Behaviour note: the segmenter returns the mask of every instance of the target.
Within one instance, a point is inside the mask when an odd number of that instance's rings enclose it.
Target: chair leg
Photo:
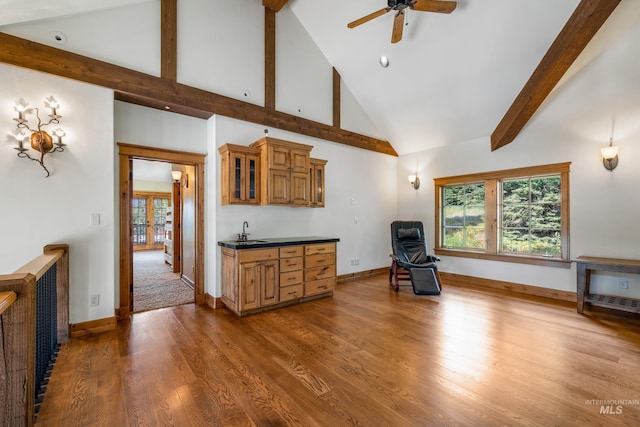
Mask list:
[[[398,292],[399,290],[399,283],[398,278],[397,265],[395,261],[392,261],[392,263],[389,280],[389,285],[393,287],[394,287],[394,291]],[[393,284],[392,282],[392,277],[394,282]]]

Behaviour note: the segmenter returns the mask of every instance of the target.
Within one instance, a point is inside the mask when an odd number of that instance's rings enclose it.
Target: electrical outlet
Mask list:
[[[359,259],[357,258],[353,259],[351,259],[351,266],[354,266],[359,265]]]
[[[626,279],[619,279],[619,283],[618,281],[619,287],[621,289],[628,289],[628,280]]]
[[[91,297],[90,305],[93,306],[99,306],[100,302],[100,294],[92,294]]]

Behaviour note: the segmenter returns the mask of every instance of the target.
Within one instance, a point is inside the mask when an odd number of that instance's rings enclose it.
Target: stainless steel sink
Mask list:
[[[268,241],[262,240],[251,240],[241,241],[237,240],[236,243],[239,244],[254,244],[261,243],[265,243]]]

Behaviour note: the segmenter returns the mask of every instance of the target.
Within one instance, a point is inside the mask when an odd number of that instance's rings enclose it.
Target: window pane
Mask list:
[[[544,177],[540,178],[533,178],[531,181],[531,203],[548,203],[552,202],[557,203],[561,202],[560,182],[560,177]]]
[[[512,205],[514,206],[504,205],[502,213],[502,224],[504,228],[512,228],[529,227],[529,205]]]
[[[561,208],[560,204],[541,204],[532,206],[531,223],[531,228],[538,229],[553,229],[560,230],[561,226]]]
[[[561,235],[560,231],[538,230],[531,233],[531,251],[532,253],[550,256],[559,256],[561,253]]]
[[[464,207],[460,206],[449,206],[444,208],[444,213],[443,217],[445,226],[464,226]]]
[[[519,179],[517,180],[508,180],[503,182],[503,203],[507,204],[520,203],[529,203],[529,179]]]
[[[501,232],[501,251],[513,253],[556,256],[561,254],[562,241],[561,236],[561,186],[560,176],[552,176],[548,177],[535,177],[502,181]]]
[[[444,240],[443,247],[454,248],[464,248],[464,238],[465,240],[464,232],[464,228],[458,227],[452,227],[450,228],[445,228],[443,232]]]
[[[480,249],[485,249],[485,228],[467,228],[466,233],[465,247],[469,248]]]
[[[443,201],[442,210],[442,246],[452,248],[485,249],[485,204],[484,200],[485,194],[484,184],[469,184],[448,186],[442,188],[442,197]]]
[[[530,253],[529,240],[529,234],[528,229],[503,229],[502,238],[502,251],[506,252],[519,253]]]

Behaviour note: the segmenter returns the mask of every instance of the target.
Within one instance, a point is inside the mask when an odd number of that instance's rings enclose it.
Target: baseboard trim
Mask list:
[[[205,295],[205,304],[211,308],[214,309],[226,308],[226,306],[222,300],[222,299],[218,297],[218,298],[214,297],[207,293]]]
[[[439,273],[444,285],[450,285],[464,287],[471,287],[475,286],[503,290],[518,293],[543,297],[564,301],[573,302],[575,303],[577,299],[576,292],[565,291],[509,282],[500,281],[444,272],[440,271]]]
[[[81,337],[89,335],[96,334],[108,331],[115,330],[117,325],[117,319],[115,315],[113,317],[84,322],[79,323],[70,325],[71,337],[74,338]]]
[[[375,269],[371,270],[367,270],[344,275],[337,276],[337,281],[340,282],[357,279],[367,278],[368,277],[385,273],[389,273],[389,267],[382,267]]]

